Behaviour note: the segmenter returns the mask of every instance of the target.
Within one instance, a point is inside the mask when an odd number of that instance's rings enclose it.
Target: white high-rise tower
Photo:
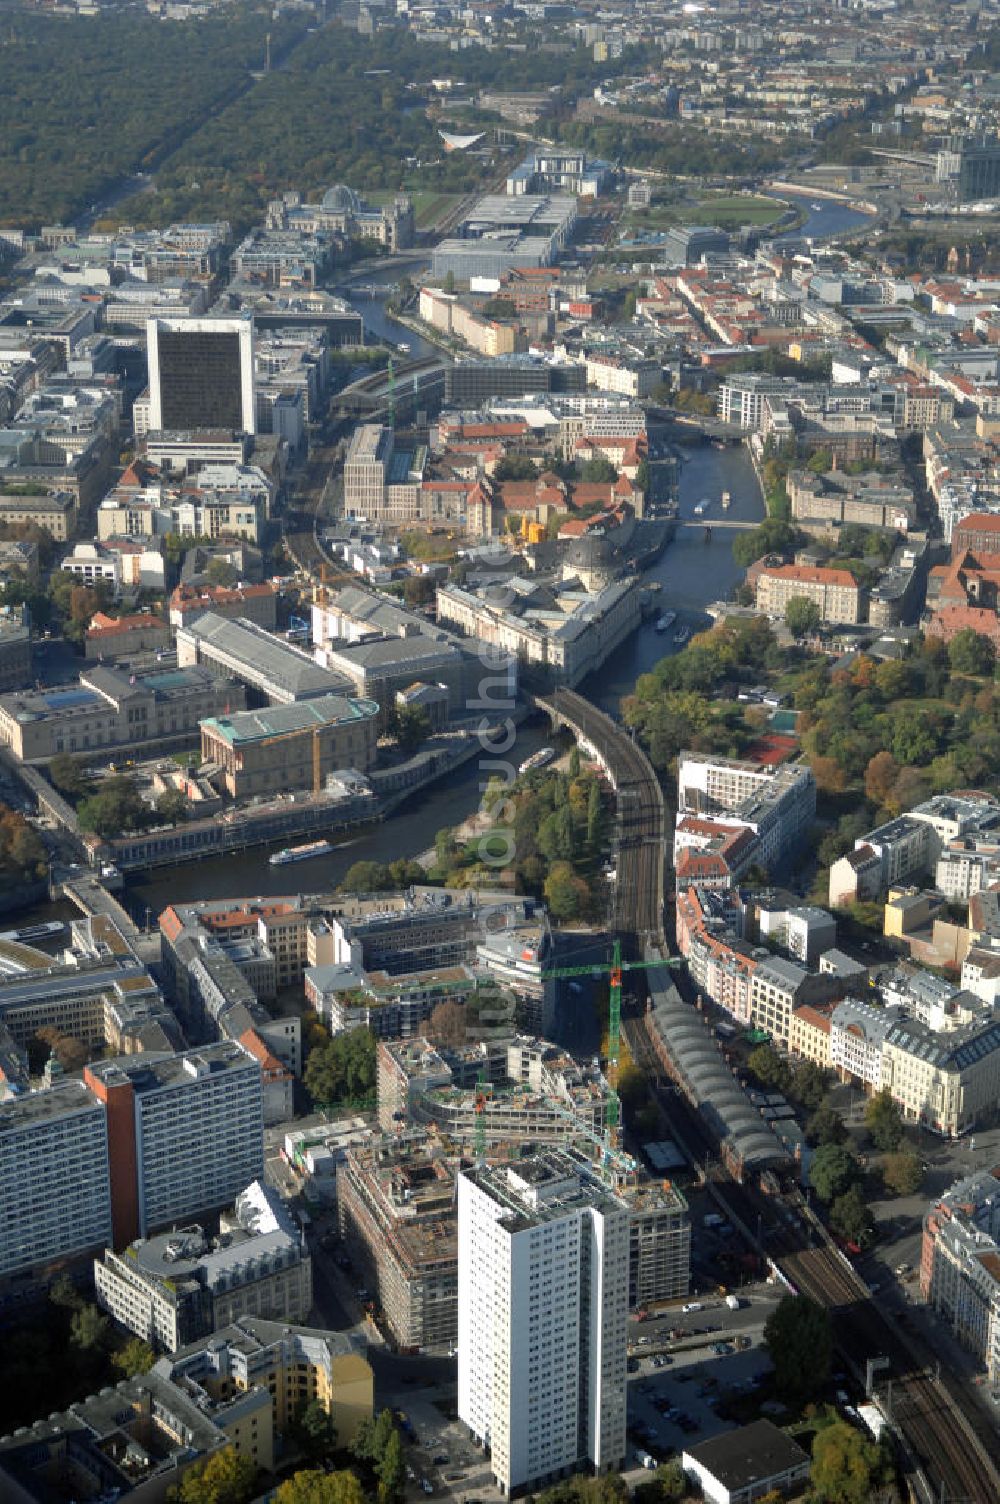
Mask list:
[[[625,1457],[629,1216],[626,1206],[590,1173],[587,1164],[564,1152],[551,1149],[509,1166],[480,1166],[460,1174],[458,1182],[458,1414],[478,1440],[489,1447],[497,1485],[505,1495],[590,1465],[598,1472],[621,1466]]]

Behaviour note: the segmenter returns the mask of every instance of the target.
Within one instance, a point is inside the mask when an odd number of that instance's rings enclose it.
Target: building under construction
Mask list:
[[[440,1145],[419,1131],[392,1137],[376,1137],[367,1144],[352,1146],[338,1170],[337,1195],[341,1235],[369,1286],[400,1348],[452,1347],[457,1336],[457,1218],[455,1208],[455,1161],[447,1159]]]
[[[436,1047],[425,1039],[380,1042],[378,1053],[378,1108],[380,1125],[389,1132],[404,1124],[431,1124],[458,1148],[472,1148],[480,1135],[487,1151],[515,1144],[552,1144],[584,1137],[600,1144],[607,1116],[610,1088],[597,1063],[582,1066],[556,1044],[533,1038],[520,1036],[463,1047]]]
[[[447,1149],[444,1139],[419,1127],[381,1135],[366,1144],[352,1146],[338,1169],[337,1194],[341,1234],[400,1348],[450,1348],[457,1339],[457,1216],[455,1206],[455,1177],[463,1159]],[[629,1300],[634,1307],[685,1296],[689,1290],[691,1230],[687,1204],[681,1192],[666,1182],[639,1183],[637,1167],[627,1156],[615,1152],[603,1164],[596,1144],[585,1147],[562,1137],[561,1146],[608,1182],[630,1211]],[[517,1157],[528,1148],[523,1142],[494,1147],[487,1159]]]

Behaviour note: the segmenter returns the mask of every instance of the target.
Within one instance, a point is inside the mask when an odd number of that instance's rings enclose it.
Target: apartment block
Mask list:
[[[306,1322],[312,1303],[312,1268],[304,1236],[277,1192],[256,1180],[237,1197],[233,1211],[223,1215],[219,1236],[211,1239],[197,1223],[133,1242],[119,1254],[108,1248],[93,1265],[98,1302],[116,1321],[158,1349],[172,1352],[249,1314],[291,1324]]]
[[[480,1166],[460,1173],[458,1181],[458,1414],[477,1440],[489,1447],[493,1474],[502,1495],[533,1487],[589,1464],[598,1473],[621,1467],[626,1451],[628,1213],[623,1202],[586,1174],[575,1159],[550,1149],[508,1166]]]
[[[789,602],[798,599],[805,599],[817,605],[822,622],[854,624],[865,620],[866,594],[847,570],[791,564],[766,566],[756,574],[756,608],[772,617],[782,617]]]
[[[932,1206],[924,1220],[920,1275],[920,1293],[949,1325],[955,1337],[985,1366],[987,1383],[995,1385],[1000,1377],[1000,1169],[994,1167],[974,1173],[956,1183]]]
[[[0,1220],[0,1274],[2,1278],[76,1258],[110,1241],[112,1229],[112,1201],[109,1183],[109,1135],[105,1111],[99,1098],[80,1080],[65,1080],[48,1089],[0,1100],[0,1183],[3,1187],[4,1215]]]
[[[688,815],[721,825],[744,827],[755,835],[754,859],[773,870],[803,841],[815,816],[816,790],[811,771],[801,764],[772,765],[685,751],[680,754],[678,766],[678,798],[676,821],[678,831]],[[685,843],[675,832],[675,860]]]
[[[86,1067],[83,1080],[106,1109],[114,1246],[118,1248],[157,1229],[232,1203],[242,1189],[263,1174],[263,1110],[261,1068],[257,1060],[240,1046],[225,1041],[179,1055],[152,1053],[97,1062]]]

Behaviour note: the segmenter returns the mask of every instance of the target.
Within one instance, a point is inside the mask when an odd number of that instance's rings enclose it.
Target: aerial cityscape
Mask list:
[[[453,6],[445,0],[0,0],[0,1504],[669,1504],[998,1504],[1000,1465],[1000,4],[813,0],[514,0]]]

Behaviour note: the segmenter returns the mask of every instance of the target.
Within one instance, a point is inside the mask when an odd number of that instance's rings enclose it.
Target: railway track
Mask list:
[[[718,1160],[717,1147],[699,1114],[683,1098],[657,1087],[657,1102],[679,1142],[696,1165],[709,1166],[715,1192],[734,1218],[759,1239],[761,1247],[790,1286],[830,1310],[838,1349],[862,1377],[869,1358],[888,1358],[887,1406],[901,1437],[918,1498],[948,1504],[993,1504],[1000,1499],[1000,1439],[975,1404],[947,1379],[933,1374],[934,1355],[876,1304],[864,1282],[847,1260],[796,1214],[791,1227],[782,1203],[732,1179]],[[626,1020],[624,1030],[633,1060],[658,1083],[664,1072],[643,1020]]]
[[[663,890],[664,816],[662,793],[655,773],[643,752],[620,727],[582,697],[571,690],[558,690],[542,702],[594,749],[615,787],[618,812],[617,870],[611,926],[621,936],[634,936],[640,955],[647,944],[663,943]]]

